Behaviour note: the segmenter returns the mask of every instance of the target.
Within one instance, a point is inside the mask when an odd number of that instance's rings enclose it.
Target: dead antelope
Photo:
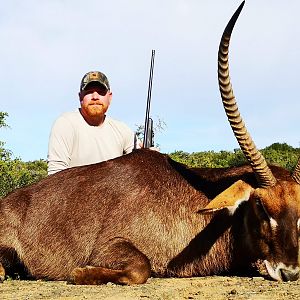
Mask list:
[[[228,48],[232,30],[244,3],[242,3],[228,24],[221,39],[218,58],[219,66],[219,83],[225,110],[238,141],[251,166],[223,169],[190,169],[157,152],[143,149],[103,163],[68,169],[50,176],[33,185],[14,191],[0,202],[0,256],[2,277],[20,266],[32,277],[56,280],[69,280],[77,284],[98,284],[110,282],[121,284],[145,283],[150,276],[166,277],[171,276],[181,277],[200,276],[219,274],[250,274],[256,271],[276,280],[296,280],[299,276],[298,250],[300,187],[300,161],[292,175],[284,169],[276,167],[268,167],[263,157],[253,143],[240,116],[229,80],[228,63]]]

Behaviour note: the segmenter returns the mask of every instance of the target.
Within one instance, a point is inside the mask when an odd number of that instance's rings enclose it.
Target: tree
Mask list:
[[[10,159],[12,154],[11,151],[4,148],[6,142],[0,141],[0,158],[2,161],[6,161]],[[0,128],[9,128],[9,127],[6,123],[6,117],[8,117],[8,113],[4,112],[0,112]]]
[[[190,154],[186,152],[180,151],[176,151],[169,154],[173,159],[177,161],[185,164],[191,167],[223,167],[238,166],[248,163],[243,153],[240,149],[234,149],[234,152],[228,151],[222,151],[216,152],[212,151],[196,152]],[[292,171],[296,165],[299,156],[300,148],[294,148],[284,143],[275,143],[261,150],[268,164],[274,164],[285,168]]]
[[[3,127],[8,127],[8,124],[7,126],[6,122],[5,118],[8,117],[8,113],[4,112],[0,112],[0,128]]]
[[[166,127],[166,123],[160,118],[157,118],[157,121],[153,123],[155,124],[153,129],[154,135],[154,137],[156,133],[164,131]],[[136,123],[136,129],[135,134],[136,132],[137,138],[141,141],[143,141],[144,137],[144,128],[145,128],[144,124],[137,125]],[[159,144],[157,143],[156,142],[155,147],[159,147]]]
[[[38,160],[31,162],[24,162],[18,158],[12,159],[12,152],[4,148],[5,144],[3,141],[0,141],[0,198],[4,196],[15,189],[32,183],[37,181],[41,179],[47,175],[47,163],[43,160]],[[9,115],[4,112],[0,112],[0,128],[9,127],[6,123],[5,118]]]
[[[275,143],[263,149],[262,152],[264,156],[268,162],[269,163],[281,166],[286,168],[292,171],[296,165],[299,155],[299,148],[294,148],[291,146],[285,143]]]

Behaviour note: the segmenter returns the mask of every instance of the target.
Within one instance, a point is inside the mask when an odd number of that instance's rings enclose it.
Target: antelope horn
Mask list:
[[[292,175],[292,177],[299,185],[300,183],[300,156],[297,163],[297,164]]]
[[[276,184],[276,179],[267,165],[266,161],[255,145],[250,135],[247,130],[244,122],[240,115],[235,98],[230,80],[229,71],[228,55],[229,49],[229,44],[232,31],[235,24],[246,1],[243,1],[228,23],[223,33],[219,47],[218,58],[218,73],[219,87],[224,108],[228,119],[232,129],[241,149],[249,162],[255,174],[259,184],[262,187],[272,186]]]

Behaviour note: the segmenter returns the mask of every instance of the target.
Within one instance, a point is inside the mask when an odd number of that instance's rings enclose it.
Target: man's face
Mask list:
[[[112,95],[111,91],[107,90],[105,87],[98,83],[90,83],[79,95],[80,98],[81,108],[87,116],[93,117],[100,116],[105,114],[109,106],[111,101]]]

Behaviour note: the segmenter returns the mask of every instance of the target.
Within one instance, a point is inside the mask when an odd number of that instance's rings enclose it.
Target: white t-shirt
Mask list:
[[[134,133],[125,123],[118,121],[106,116],[104,123],[99,126],[91,126],[86,122],[79,111],[63,113],[54,123],[50,135],[48,151],[48,173],[49,175],[67,168],[77,166],[86,165],[108,160],[129,153],[133,150],[134,142]]]

